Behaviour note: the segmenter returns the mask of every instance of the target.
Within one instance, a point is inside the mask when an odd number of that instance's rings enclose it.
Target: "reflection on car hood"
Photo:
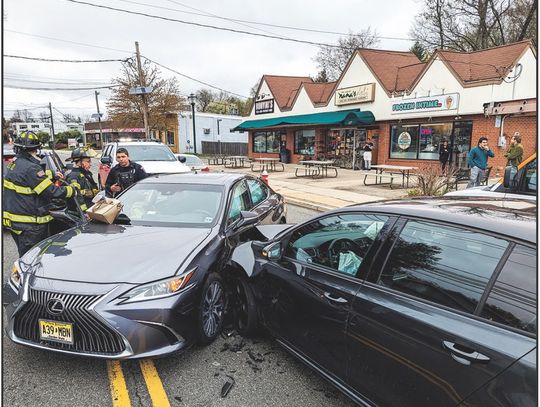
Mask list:
[[[212,229],[196,228],[183,228],[110,225],[95,223],[90,223],[77,228],[73,228],[52,237],[39,245],[40,253],[33,262],[35,275],[39,277],[85,282],[108,283],[141,283],[158,280],[174,275],[183,262],[209,234]],[[22,258],[27,261],[27,255]]]
[[[175,173],[188,173],[191,171],[189,167],[178,161],[139,161],[136,162],[143,166],[144,170],[149,174],[155,174],[162,173],[166,174]]]

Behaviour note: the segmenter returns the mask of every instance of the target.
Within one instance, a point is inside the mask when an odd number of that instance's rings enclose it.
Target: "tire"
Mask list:
[[[243,336],[249,336],[255,334],[258,328],[258,312],[254,292],[246,278],[243,276],[238,276],[234,278],[233,287],[233,297],[232,301],[233,307],[232,311],[233,315],[234,327],[239,334]]]
[[[197,328],[198,342],[203,345],[207,345],[214,341],[221,332],[225,315],[226,298],[225,289],[221,277],[215,273],[211,273],[206,280],[202,289],[197,315]]]

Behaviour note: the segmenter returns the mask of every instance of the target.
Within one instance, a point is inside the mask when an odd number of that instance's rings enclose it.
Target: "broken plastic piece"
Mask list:
[[[228,379],[226,383],[223,386],[221,390],[221,397],[224,398],[228,395],[233,386],[234,386],[235,382],[234,378],[228,375],[226,375]]]

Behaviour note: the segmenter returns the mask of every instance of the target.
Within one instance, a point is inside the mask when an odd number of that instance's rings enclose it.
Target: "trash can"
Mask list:
[[[280,162],[286,164],[290,163],[290,150],[288,149],[284,149],[280,151]]]

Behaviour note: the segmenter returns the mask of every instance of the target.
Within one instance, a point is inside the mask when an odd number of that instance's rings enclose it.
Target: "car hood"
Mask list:
[[[181,173],[188,173],[192,171],[189,167],[178,161],[137,161],[144,169],[148,174],[157,174],[164,173],[162,174]]]
[[[37,277],[83,282],[106,283],[141,283],[158,280],[175,274],[182,263],[210,235],[211,229],[197,228],[152,227],[138,226],[110,225],[95,223],[89,223],[83,226],[70,229],[42,242],[23,257],[21,262],[33,264],[32,271]]]

